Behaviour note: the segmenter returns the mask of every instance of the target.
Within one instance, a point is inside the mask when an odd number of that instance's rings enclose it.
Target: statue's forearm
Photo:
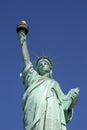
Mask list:
[[[27,44],[25,42],[22,46],[22,55],[25,67],[28,63],[29,65],[30,59],[29,52],[28,51]]]
[[[30,59],[30,58],[27,46],[27,42],[25,33],[22,31],[20,32],[19,33],[19,39],[21,44],[22,50],[22,55],[25,67],[28,63],[29,65]]]

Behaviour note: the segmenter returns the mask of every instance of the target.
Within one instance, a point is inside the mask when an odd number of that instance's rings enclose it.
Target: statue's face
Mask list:
[[[43,75],[49,72],[50,72],[50,66],[48,62],[44,60],[41,60],[38,64],[38,71],[40,75]]]

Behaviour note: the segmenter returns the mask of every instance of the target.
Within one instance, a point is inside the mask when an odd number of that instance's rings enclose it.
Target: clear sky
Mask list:
[[[74,115],[72,121],[68,125],[68,130],[82,130],[86,129],[87,123],[86,119],[87,113],[87,105],[86,101],[87,93],[87,40],[87,1],[81,0],[24,0],[26,1],[20,0],[0,0],[0,30],[1,28],[0,35],[0,130],[23,130],[22,118],[22,114],[21,103],[24,89],[21,78],[20,78],[19,74],[23,67],[21,52],[21,48],[16,30],[16,26],[22,20],[26,20],[29,25],[30,30],[27,37],[28,41],[28,46],[32,63],[36,59],[35,57],[36,55],[41,56],[44,50],[45,55],[49,56],[54,59],[56,66],[53,66],[53,78],[59,82],[64,93],[67,93],[71,88],[78,87],[80,88],[80,94],[78,102],[74,110]]]

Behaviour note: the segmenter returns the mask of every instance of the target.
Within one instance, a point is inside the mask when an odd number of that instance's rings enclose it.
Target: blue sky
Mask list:
[[[19,74],[23,67],[21,52],[21,48],[19,42],[18,36],[16,32],[16,27],[21,20],[26,20],[29,25],[29,32],[27,36],[28,42],[28,46],[32,63],[36,59],[35,57],[36,55],[41,56],[44,50],[45,55],[49,56],[54,59],[56,66],[53,66],[53,78],[59,82],[64,93],[67,93],[71,88],[78,87],[80,88],[80,94],[78,102],[74,110],[74,115],[72,121],[67,125],[68,130],[81,130],[86,128],[87,103],[86,105],[87,85],[87,1],[81,0],[72,0],[74,1],[66,0],[40,0],[34,1],[36,0],[25,0],[27,1],[17,0],[14,1],[10,0],[1,0],[0,3],[0,47],[0,95],[0,130],[23,130],[22,117],[22,113],[21,104],[23,93],[24,88]]]

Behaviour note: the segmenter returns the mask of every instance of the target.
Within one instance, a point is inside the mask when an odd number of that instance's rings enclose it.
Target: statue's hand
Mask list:
[[[75,89],[71,89],[71,96],[72,102],[70,107],[73,108],[76,104],[78,100],[79,94],[79,88],[73,88]]]
[[[19,33],[19,37],[21,45],[23,45],[24,42],[26,42],[26,36],[24,31],[20,31]]]

